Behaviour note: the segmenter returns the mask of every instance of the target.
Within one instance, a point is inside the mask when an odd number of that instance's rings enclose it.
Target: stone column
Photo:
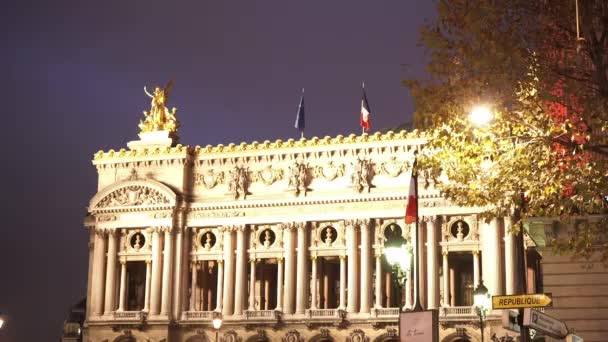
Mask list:
[[[294,309],[295,303],[294,299],[295,287],[295,272],[294,243],[293,229],[296,227],[292,224],[284,225],[283,233],[284,235],[284,265],[285,269],[284,278],[284,293],[283,312],[289,314],[294,313]]]
[[[405,307],[410,310],[413,306],[412,301],[412,270],[410,269],[407,276],[405,284]]]
[[[501,267],[501,252],[499,227],[496,219],[492,219],[489,223],[482,223],[482,265],[482,271],[484,284],[488,289],[489,294],[493,296],[502,294],[501,277],[502,272]]]
[[[515,294],[516,290],[515,269],[516,271],[515,254],[515,235],[509,231],[512,229],[512,219],[509,217],[504,217],[504,235],[505,251],[505,275],[506,295],[511,295]]]
[[[169,316],[171,312],[171,286],[173,258],[172,259],[173,240],[173,236],[171,228],[164,228],[164,252],[163,259],[162,282],[161,312],[161,315],[165,316]]]
[[[89,232],[88,247],[88,258],[87,279],[86,306],[86,319],[92,315],[92,308],[93,306],[91,301],[92,297],[92,293],[91,291],[92,287],[93,271],[94,260],[95,230],[96,229],[92,226],[87,227]]]
[[[184,270],[183,264],[188,264],[183,262],[183,236],[188,234],[182,234],[182,228],[177,228],[175,236],[175,251],[174,256],[175,264],[172,289],[173,289],[173,296],[172,300],[173,316],[176,319],[180,317],[182,305],[181,306],[182,296],[182,288],[186,286],[187,283],[182,283],[182,275]]]
[[[256,272],[256,259],[250,259],[250,277],[249,302],[249,306],[248,310],[250,311],[254,311],[255,309],[255,294]]]
[[[473,265],[474,285],[474,290],[479,284],[480,280],[480,276],[479,261],[480,263],[479,256],[479,251],[477,250],[472,251],[473,257]]]
[[[427,239],[427,282],[428,292],[427,309],[437,309],[439,296],[438,275],[438,263],[437,256],[438,250],[437,231],[441,228],[438,226],[440,222],[437,217],[426,217]]]
[[[187,287],[190,268],[190,242],[191,240],[188,228],[186,226],[182,233],[182,269],[181,278],[182,278],[180,290],[181,294],[180,304],[182,313],[188,311],[189,307],[188,292],[188,287]]]
[[[98,316],[102,315],[103,311],[104,286],[105,270],[105,249],[106,245],[105,234],[101,229],[96,231],[94,246],[94,256],[92,280],[93,281],[92,292],[93,296],[92,300],[93,306],[93,315]]]
[[[449,272],[449,282],[450,286],[449,293],[453,295],[450,296],[450,306],[453,307],[455,306],[455,280],[455,271],[453,267],[450,267]]]
[[[306,230],[306,223],[304,222],[297,225],[297,243],[298,247],[297,252],[297,284],[296,289],[297,293],[296,300],[296,314],[304,314],[305,310],[307,306],[308,298],[307,294],[308,290],[307,286],[308,282],[307,255]]]
[[[385,277],[385,284],[386,304],[386,308],[391,307],[392,303],[392,291],[391,284],[392,286],[391,276],[391,272],[386,272],[384,273]]]
[[[345,304],[346,298],[346,256],[342,255],[339,256],[340,260],[340,285],[339,304],[339,308],[343,310],[346,308],[346,302]]]
[[[277,305],[276,310],[278,311],[282,311],[283,289],[283,260],[284,259],[280,258],[277,261],[277,266],[278,270],[277,275]]]
[[[225,227],[224,230],[224,246],[223,244],[224,267],[223,300],[222,314],[226,316],[233,314],[234,304],[234,250],[232,232],[232,227]]]
[[[355,222],[348,222],[346,229],[347,252],[348,262],[348,289],[347,312],[352,313],[357,312],[358,308],[358,259],[357,242]]]
[[[311,274],[312,272],[311,279],[311,309],[317,309],[317,277],[318,279],[317,270],[317,258],[316,256],[312,256],[311,261],[312,266]]]
[[[450,271],[448,261],[448,254],[447,250],[442,252],[443,258],[443,262],[442,266],[443,270],[443,306],[446,307],[450,306]]]
[[[191,264],[191,287],[190,302],[189,311],[196,311],[196,295],[198,286],[197,283],[198,278],[197,275],[198,272],[197,267],[197,263],[198,262],[194,261]]]
[[[126,284],[126,261],[121,259],[120,264],[121,264],[120,279],[119,301],[119,306],[118,311],[122,312],[123,311],[125,310],[125,306]]]
[[[116,270],[117,256],[117,247],[115,230],[108,230],[108,250],[107,257],[105,289],[105,296],[104,315],[110,315],[114,311],[115,299]]]
[[[159,230],[159,228],[152,229],[152,264],[151,287],[151,296],[150,315],[158,315],[160,311],[160,290],[162,272],[161,257],[161,243],[159,234]]]
[[[223,308],[222,306],[224,293],[223,292],[224,275],[223,260],[217,260],[218,269],[217,278],[217,288],[216,290],[217,294],[217,298],[216,311],[223,312]]]
[[[151,284],[151,260],[147,259],[146,261],[145,259],[146,267],[146,274],[144,300],[144,307],[143,311],[145,312],[149,312],[150,310],[150,306]]]
[[[245,225],[237,227],[236,269],[235,290],[235,296],[234,315],[242,315],[245,304],[245,295],[246,291],[245,287],[246,281],[246,261],[245,257],[246,253],[245,238]]]
[[[381,256],[376,256],[375,258],[376,262],[375,281],[375,308],[382,308],[382,294],[381,289],[382,283],[381,279],[382,273],[381,260]]]
[[[361,269],[360,276],[361,274],[360,311],[362,313],[370,313],[371,266],[371,253],[370,228],[371,220],[365,220],[360,224],[361,236]]]

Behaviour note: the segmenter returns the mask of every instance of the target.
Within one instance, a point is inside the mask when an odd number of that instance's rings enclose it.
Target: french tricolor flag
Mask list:
[[[415,173],[416,161],[414,161],[412,168],[412,174],[410,179],[409,192],[407,200],[406,212],[405,219],[406,224],[417,223],[418,209],[417,184],[417,177]]]
[[[360,124],[360,125],[365,132],[369,131],[371,127],[371,123],[370,118],[371,110],[369,105],[367,99],[364,87],[364,82],[362,85],[363,89],[363,93],[361,103]]]

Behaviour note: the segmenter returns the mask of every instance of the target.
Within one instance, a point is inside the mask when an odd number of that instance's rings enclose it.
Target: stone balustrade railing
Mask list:
[[[191,320],[212,320],[214,311],[186,311],[185,314],[186,319]]]
[[[280,312],[275,310],[260,310],[250,311],[248,310],[244,312],[245,314],[246,319],[251,320],[275,320],[279,318]]]
[[[142,311],[117,311],[115,312],[114,313],[114,319],[117,320],[140,321],[144,321],[146,317],[146,313]]]

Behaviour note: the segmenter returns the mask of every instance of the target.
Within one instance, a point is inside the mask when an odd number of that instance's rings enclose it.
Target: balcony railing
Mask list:
[[[317,320],[328,319],[335,319],[340,320],[345,318],[346,312],[341,309],[310,309],[306,311],[307,315],[309,319]]]
[[[455,307],[444,307],[440,308],[440,316],[447,317],[467,317],[476,316],[477,314],[474,307],[470,306],[459,306]]]
[[[140,311],[118,311],[114,312],[114,319],[118,321],[142,321],[146,319],[146,312]]]
[[[186,320],[209,320],[209,321],[213,319],[213,315],[214,311],[187,311],[186,310],[185,315]]]
[[[392,317],[397,318],[399,314],[400,310],[399,308],[377,308],[372,311],[374,312],[376,317]]]
[[[251,320],[274,320],[278,319],[279,315],[279,311],[273,310],[262,310],[248,311],[249,310],[245,311],[245,315],[246,319]]]

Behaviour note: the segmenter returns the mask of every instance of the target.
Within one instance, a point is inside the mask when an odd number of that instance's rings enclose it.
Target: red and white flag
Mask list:
[[[363,86],[363,93],[361,103],[360,124],[363,130],[367,132],[371,127],[371,123],[370,118],[371,110],[368,103],[365,92],[364,85]]]
[[[418,205],[417,190],[417,181],[416,176],[412,167],[412,173],[409,188],[409,192],[407,202],[405,220],[406,223],[409,224],[417,222],[417,209]]]

